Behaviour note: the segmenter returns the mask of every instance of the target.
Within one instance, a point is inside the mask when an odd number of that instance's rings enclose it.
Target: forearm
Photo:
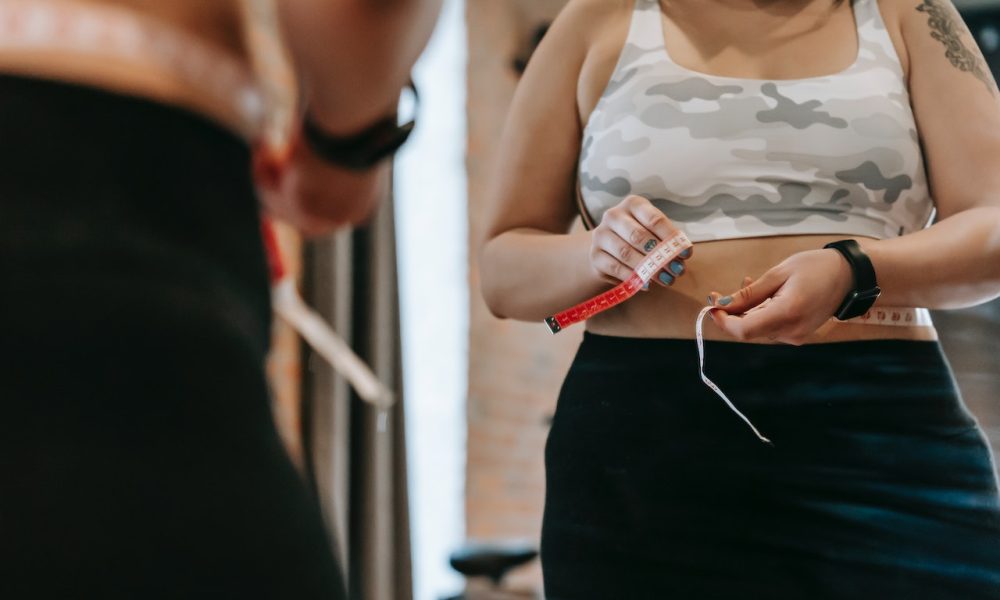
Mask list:
[[[909,306],[942,309],[960,308],[979,304],[1000,296],[1000,207],[978,207],[959,212],[922,231],[892,239],[862,242],[862,246],[872,259],[883,294],[879,301],[882,306]]]
[[[398,101],[400,92],[409,79],[411,69],[428,41],[438,16],[442,0],[284,0],[279,3],[286,37],[298,70],[303,80],[311,117],[331,134],[353,134],[391,112]]]
[[[491,312],[500,317],[528,321],[539,321],[611,287],[593,268],[589,259],[591,240],[589,231],[562,235],[528,229],[519,229],[503,233],[489,241],[483,248],[480,258],[480,274],[482,291]]]

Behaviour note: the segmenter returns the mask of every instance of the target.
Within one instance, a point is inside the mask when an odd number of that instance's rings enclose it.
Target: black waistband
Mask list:
[[[705,341],[706,373],[725,372],[750,375],[761,369],[771,369],[777,375],[781,373],[792,375],[796,368],[807,367],[811,369],[857,374],[863,372],[899,369],[948,373],[948,366],[938,341],[898,340],[889,339],[834,342],[795,346],[779,344],[757,344],[723,341]],[[689,370],[697,375],[698,356],[696,342],[692,339],[643,338],[608,336],[585,332],[577,357],[577,365],[592,363],[623,366],[629,369],[661,369],[668,364],[677,369]]]
[[[114,285],[143,281],[151,288],[165,283],[213,302],[219,299],[205,291],[210,285],[224,287],[227,295],[247,303],[258,319],[263,339],[269,314],[266,269],[260,237],[259,210],[250,170],[250,151],[243,141],[223,127],[196,114],[147,100],[60,82],[0,75],[0,234],[0,265],[8,280],[26,289],[34,285],[49,285],[80,276],[83,280]]]

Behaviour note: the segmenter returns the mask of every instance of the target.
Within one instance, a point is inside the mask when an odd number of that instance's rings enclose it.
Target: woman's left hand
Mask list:
[[[710,316],[718,327],[736,339],[742,341],[765,339],[799,346],[833,315],[853,286],[853,273],[847,262],[835,249],[821,249],[797,253],[766,272],[760,278],[728,296],[713,292],[709,300],[719,309],[710,311]]]

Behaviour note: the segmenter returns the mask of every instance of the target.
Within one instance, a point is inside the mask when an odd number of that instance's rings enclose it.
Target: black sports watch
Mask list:
[[[848,293],[844,300],[834,315],[839,320],[846,320],[864,315],[872,306],[880,295],[881,290],[877,284],[875,271],[870,259],[861,249],[859,244],[853,238],[829,243],[823,249],[833,249],[838,251],[847,261],[853,273],[854,289]]]
[[[307,112],[304,118],[303,127],[304,139],[311,150],[323,160],[333,165],[357,171],[368,170],[395,153],[406,142],[415,126],[415,118],[402,125],[398,125],[398,116],[395,112],[355,135],[343,137],[329,135],[323,131],[321,127],[312,120]],[[411,81],[407,86],[412,90],[414,99],[414,114],[419,100],[415,86]]]

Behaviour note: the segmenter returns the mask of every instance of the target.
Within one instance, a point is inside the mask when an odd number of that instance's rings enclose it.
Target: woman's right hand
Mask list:
[[[387,161],[367,170],[357,171],[329,164],[316,155],[298,136],[292,146],[287,160],[279,161],[263,150],[258,150],[254,157],[254,177],[262,207],[273,217],[294,227],[304,236],[313,237],[331,233],[342,227],[361,224],[370,218],[377,208],[379,200],[383,198],[389,181],[388,172],[391,164]]]
[[[605,212],[599,225],[592,230],[590,257],[592,268],[602,280],[615,284],[627,280],[649,252],[662,242],[673,237],[680,231],[664,213],[658,209],[646,198],[632,194],[614,207]],[[652,279],[662,286],[668,287],[686,272],[685,261],[693,255],[690,247]]]

